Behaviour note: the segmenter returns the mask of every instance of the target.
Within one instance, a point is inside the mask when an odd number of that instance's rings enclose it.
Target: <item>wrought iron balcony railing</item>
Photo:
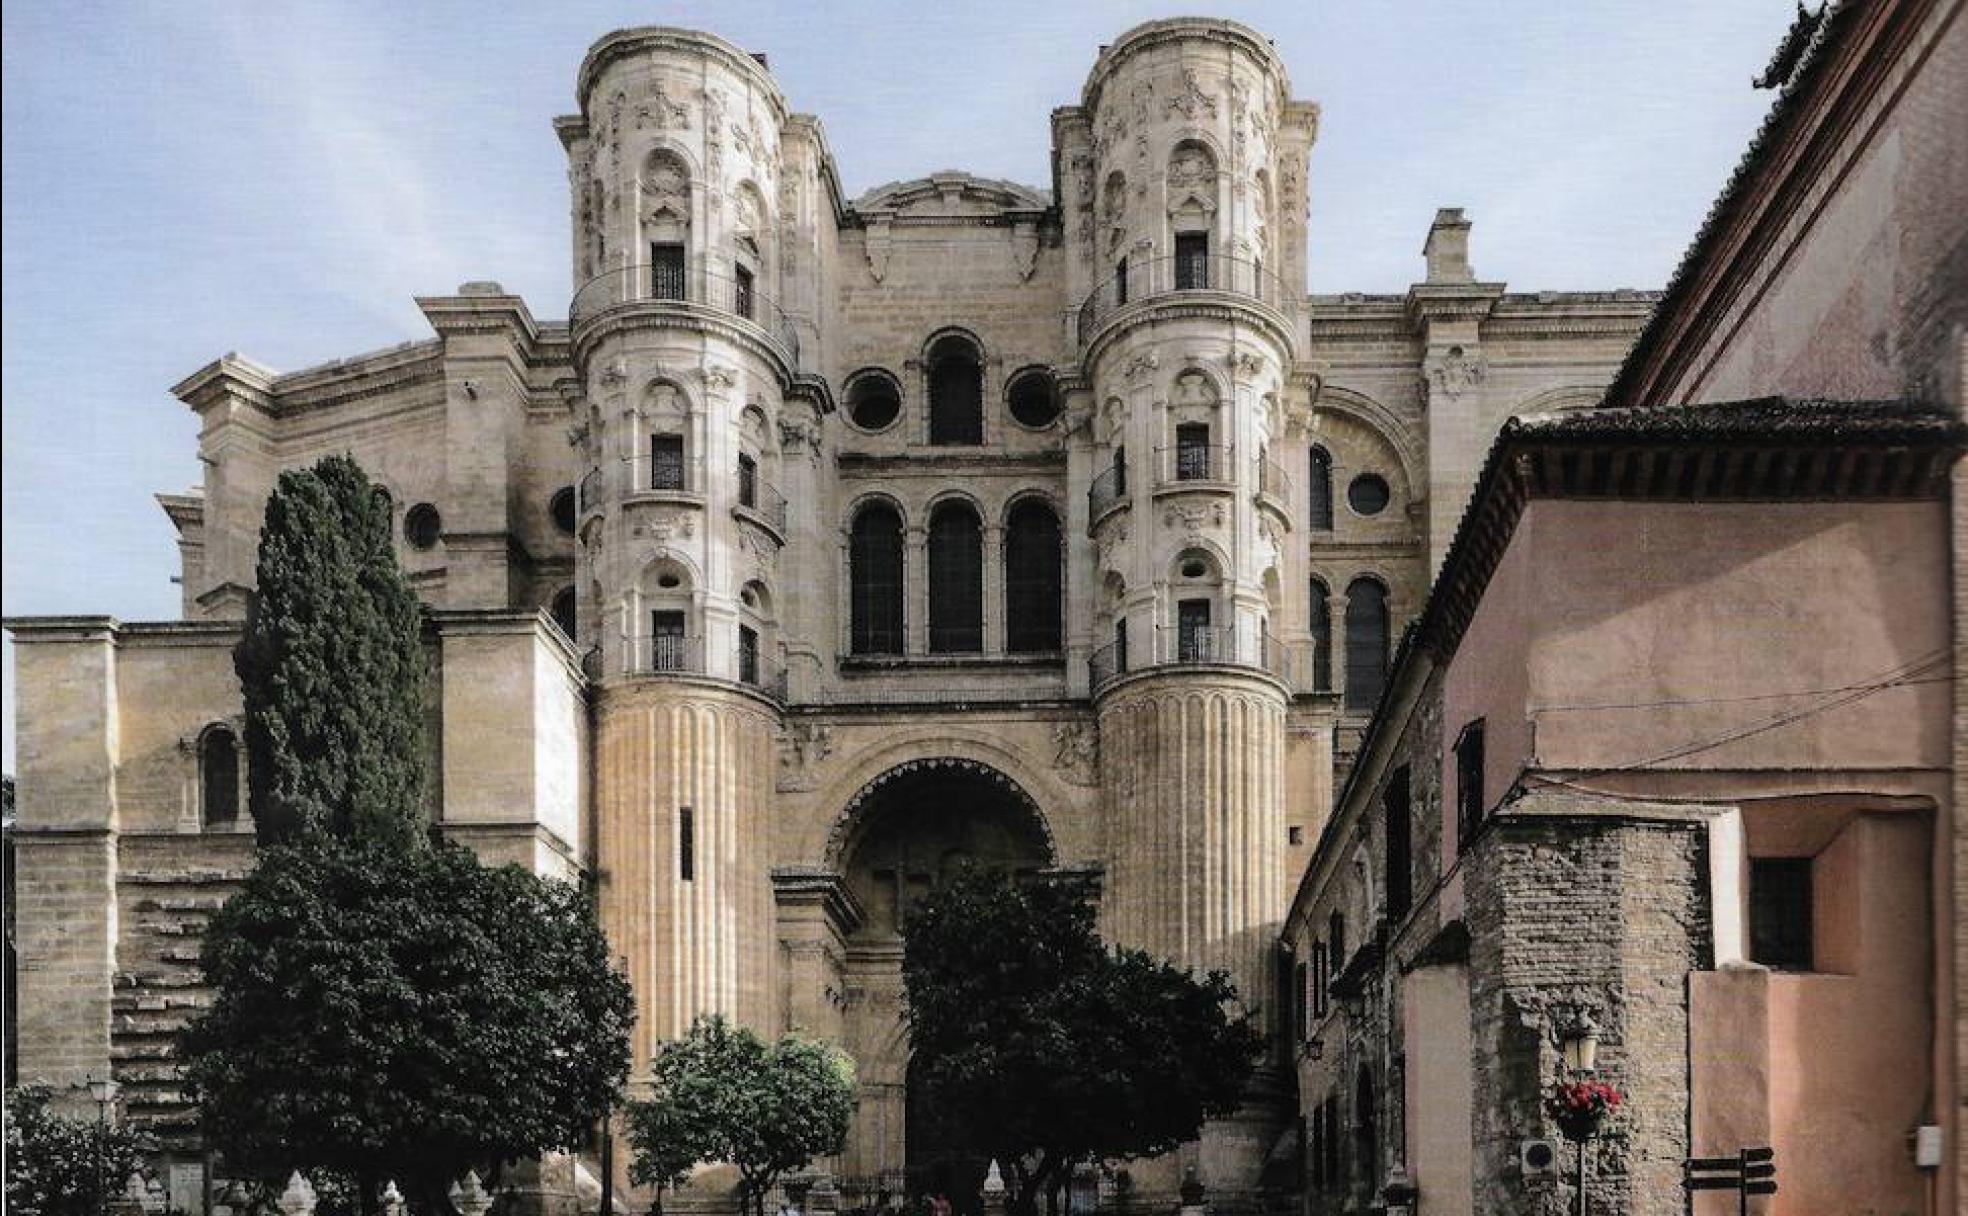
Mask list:
[[[740,645],[735,653],[734,664],[738,682],[782,702],[787,699],[788,683],[785,666],[760,653],[757,649]]]
[[[1128,643],[1119,639],[1092,652],[1088,659],[1090,692],[1097,695],[1104,687],[1131,671],[1187,665],[1235,666],[1260,669],[1294,689],[1298,666],[1290,648],[1265,630],[1253,636],[1243,635],[1233,626],[1163,626],[1155,631],[1157,645],[1154,654],[1130,658]]]
[[[645,634],[627,638],[626,667],[631,674],[680,674],[705,675],[705,650],[702,638],[665,634]]]
[[[1259,460],[1257,466],[1257,493],[1270,497],[1287,506],[1291,500],[1291,484],[1288,476],[1282,466],[1267,456]]]
[[[1110,508],[1125,500],[1128,493],[1126,465],[1115,464],[1110,466],[1092,481],[1088,493],[1090,518],[1096,519]]]
[[[1180,482],[1228,482],[1233,476],[1233,447],[1228,445],[1180,443],[1156,449],[1160,484]]]
[[[670,303],[693,305],[749,322],[778,348],[790,367],[797,369],[801,362],[801,345],[798,330],[791,318],[744,276],[727,276],[705,269],[658,262],[616,267],[596,275],[576,291],[569,307],[569,326],[576,331],[603,313],[616,307]]]
[[[1115,268],[1081,304],[1077,323],[1081,345],[1088,343],[1108,316],[1124,306],[1180,292],[1221,292],[1248,298],[1283,312],[1290,300],[1282,282],[1257,262],[1228,256],[1185,254],[1127,262]]]
[[[776,487],[759,475],[755,467],[740,463],[736,471],[738,493],[735,507],[741,512],[755,515],[783,536],[788,531],[789,517],[788,500]]]

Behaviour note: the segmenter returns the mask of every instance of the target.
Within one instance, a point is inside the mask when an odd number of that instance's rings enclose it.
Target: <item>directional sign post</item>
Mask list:
[[[1775,1194],[1777,1190],[1773,1149],[1767,1146],[1743,1147],[1735,1157],[1688,1158],[1685,1164],[1684,1189],[1689,1191],[1716,1190],[1736,1190],[1739,1195],[1739,1214],[1748,1216],[1750,1196]]]

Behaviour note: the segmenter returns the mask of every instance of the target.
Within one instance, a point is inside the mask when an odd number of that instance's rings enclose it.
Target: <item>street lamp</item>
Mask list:
[[[108,1216],[108,1199],[104,1175],[105,1167],[108,1115],[111,1104],[116,1100],[120,1086],[112,1079],[90,1079],[87,1083],[87,1089],[98,1106],[99,1114],[95,1169],[95,1184],[102,1216]]]
[[[1590,1074],[1596,1071],[1596,1059],[1599,1042],[1596,1022],[1589,1010],[1577,1008],[1557,1026],[1556,1034],[1567,1071],[1576,1074]]]

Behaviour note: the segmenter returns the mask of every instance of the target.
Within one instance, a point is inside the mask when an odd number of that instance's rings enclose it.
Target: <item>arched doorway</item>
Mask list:
[[[1039,809],[1021,787],[996,769],[971,760],[938,759],[912,762],[882,774],[856,795],[843,817],[848,829],[836,852],[836,864],[862,911],[861,924],[845,943],[844,1038],[857,1063],[862,1096],[843,1171],[843,1206],[875,1202],[883,1192],[916,1195],[946,1192],[960,1211],[974,1211],[988,1160],[969,1149],[911,1085],[902,980],[900,927],[909,907],[957,867],[966,863],[1032,875],[1055,863],[1054,850]]]

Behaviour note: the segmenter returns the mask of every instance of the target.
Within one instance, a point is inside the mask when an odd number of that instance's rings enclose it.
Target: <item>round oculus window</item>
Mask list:
[[[1391,493],[1387,482],[1380,476],[1370,473],[1363,473],[1353,479],[1349,485],[1347,493],[1348,504],[1354,512],[1362,516],[1374,516],[1385,510],[1391,499]]]
[[[1008,405],[1012,417],[1023,426],[1036,429],[1051,425],[1060,413],[1052,374],[1044,369],[1035,368],[1019,373],[1011,382],[1008,394]]]
[[[887,376],[879,373],[864,373],[853,380],[849,387],[847,396],[848,414],[854,424],[864,430],[879,431],[893,424],[900,412],[900,397],[895,385]]]
[[[442,527],[441,515],[435,506],[427,502],[414,505],[405,515],[404,528],[406,538],[413,547],[420,550],[434,549],[441,537]]]

